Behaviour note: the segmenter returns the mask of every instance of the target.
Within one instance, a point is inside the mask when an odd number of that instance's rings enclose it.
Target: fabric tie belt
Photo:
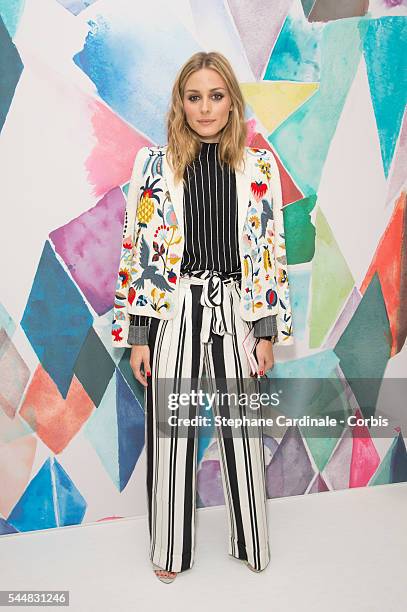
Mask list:
[[[203,307],[202,324],[200,337],[202,342],[212,342],[211,337],[211,333],[222,336],[225,334],[235,335],[231,327],[232,322],[231,301],[230,289],[239,283],[239,279],[231,276],[225,277],[220,273],[216,271],[205,271],[191,272],[180,276],[180,282],[184,284],[198,284],[203,285],[200,302]]]

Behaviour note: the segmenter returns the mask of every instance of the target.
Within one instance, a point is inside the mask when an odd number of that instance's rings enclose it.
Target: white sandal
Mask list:
[[[249,569],[253,571],[254,572],[258,573],[264,570],[258,570],[253,567],[246,559],[245,562]]]
[[[176,572],[172,572],[165,570],[154,564],[153,563],[154,572],[158,579],[163,582],[165,583],[169,583],[173,582],[177,575],[177,573]]]

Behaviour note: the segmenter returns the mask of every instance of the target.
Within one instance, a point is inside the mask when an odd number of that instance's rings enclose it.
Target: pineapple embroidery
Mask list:
[[[160,175],[150,184],[151,175],[148,176],[145,184],[142,188],[142,193],[137,212],[138,230],[135,242],[135,252],[138,257],[138,265],[140,269],[136,278],[132,283],[132,288],[137,297],[136,306],[143,306],[149,303],[154,310],[158,312],[162,309],[170,310],[171,304],[166,298],[166,292],[170,293],[174,291],[178,277],[173,267],[181,260],[179,254],[172,250],[174,246],[180,244],[182,238],[179,234],[175,214],[168,190],[166,191],[162,203],[160,197],[164,190],[156,186],[162,176],[162,166],[161,162],[162,154],[150,157],[152,162],[151,169],[153,176]],[[140,247],[137,248],[140,238],[141,228],[146,227],[152,222],[157,220],[157,216],[167,222],[157,226],[154,232],[152,243],[148,242],[142,233]],[[154,286],[149,293],[139,293],[146,290],[146,280]],[[156,207],[154,200],[158,203]]]
[[[159,204],[159,197],[157,194],[163,190],[160,188],[154,188],[159,179],[156,179],[151,185],[149,184],[150,176],[148,176],[145,185],[141,187],[142,191],[137,211],[137,220],[140,225],[145,226],[150,222],[154,214],[154,203],[153,199],[156,199]]]

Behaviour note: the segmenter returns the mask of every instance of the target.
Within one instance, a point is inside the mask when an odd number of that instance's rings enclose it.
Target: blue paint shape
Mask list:
[[[17,49],[13,43],[2,19],[0,17],[0,69],[1,73],[0,82],[0,132],[4,124],[14,95],[15,90],[24,67]]]
[[[204,426],[203,425],[198,427],[198,437],[197,460],[197,465],[198,467],[201,461],[204,456],[206,450],[212,442],[214,436],[215,430],[213,410],[206,410],[207,405],[206,402],[204,406],[200,405],[199,410],[199,416],[206,417],[208,425]]]
[[[321,52],[321,73],[319,90],[294,113],[287,118],[270,136],[269,140],[277,151],[283,164],[306,197],[317,193],[322,171],[331,141],[336,129],[349,89],[354,79],[361,55],[361,40],[368,24],[366,18],[352,18],[327,23],[322,31]]]
[[[49,374],[57,386],[63,398],[65,399],[72,379],[74,365],[87,334],[93,323],[93,319],[82,297],[81,293],[58,261],[48,240],[46,241],[23,316],[21,321],[21,325],[42,365]]]
[[[391,459],[391,483],[406,482],[407,480],[407,455],[406,448],[402,433],[400,432],[397,438],[396,444],[394,446],[392,450]]]
[[[75,486],[65,470],[58,461],[54,458],[54,468],[56,495],[56,499],[58,511],[58,522],[60,526],[74,525],[81,524],[86,511],[87,506],[86,501]]]
[[[385,17],[378,19],[374,19],[369,22],[364,40],[363,51],[366,65],[372,100],[378,131],[382,158],[385,176],[388,176],[396,145],[407,101],[407,70],[406,66],[407,48],[407,19],[403,17]]]
[[[311,272],[307,271],[293,270],[289,269],[289,277],[292,297],[291,302],[293,317],[293,332],[296,338],[301,340],[304,339],[307,328],[307,317],[309,300]]]
[[[14,38],[18,27],[19,22],[24,10],[25,4],[25,0],[0,0],[0,14],[5,26],[7,29],[11,38]],[[2,71],[3,76],[6,73]]]
[[[270,393],[278,393],[279,403],[278,410],[288,416],[301,416],[308,414],[314,401],[313,397],[318,395],[321,386],[326,379],[337,379],[336,371],[339,361],[333,350],[328,349],[306,357],[285,362],[276,362],[271,370],[266,373],[269,380],[260,381],[260,392]]]
[[[161,4],[159,9],[152,7],[151,18],[146,18],[146,7],[141,11],[133,10],[131,15],[112,5],[117,13],[108,19],[98,14],[93,21],[89,21],[90,28],[83,49],[72,58],[75,64],[81,68],[94,83],[100,96],[114,111],[151,140],[159,144],[165,144],[167,136],[164,117],[168,109],[173,82],[180,67],[190,55],[200,50],[194,38],[168,6]]]
[[[82,429],[83,432],[96,451],[103,466],[117,489],[119,489],[118,444],[116,401],[116,375],[114,373],[108,385],[102,400],[96,409],[94,410]]]
[[[4,519],[0,517],[0,535],[5,535],[13,533],[18,533],[18,530],[10,524]]]
[[[56,0],[74,15],[76,16],[85,9],[92,5],[92,4],[98,0]]]
[[[117,368],[116,373],[116,398],[117,420],[118,442],[118,451],[120,491],[124,489],[130,478],[144,446],[145,438],[145,419],[143,410],[133,394],[119,370]]]
[[[325,378],[332,375],[339,363],[339,359],[333,350],[327,349],[306,357],[283,362],[276,362],[271,371],[267,374],[271,378],[281,379],[298,378]]]
[[[311,24],[304,18],[298,18],[288,15],[284,23],[275,45],[264,75],[264,80],[286,80],[302,82],[316,82],[320,80],[320,45],[324,24],[316,23]]]
[[[31,480],[23,494],[8,517],[7,521],[17,529],[22,532],[58,527],[55,512],[51,472],[51,461],[49,457],[43,465],[35,477]]]

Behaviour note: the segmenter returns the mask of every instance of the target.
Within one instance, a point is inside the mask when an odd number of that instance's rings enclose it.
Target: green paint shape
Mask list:
[[[315,2],[315,0],[301,0],[305,16],[308,17],[309,13],[310,13],[313,6]]]
[[[319,471],[322,472],[328,462],[334,448],[345,427],[346,419],[352,412],[344,392],[343,384],[336,375],[334,370],[328,378],[318,380],[319,386],[318,393],[315,393],[311,403],[307,407],[306,413],[312,417],[321,418],[328,417],[336,419],[337,427],[330,426],[300,427],[301,433],[305,439]],[[340,424],[342,420],[345,424]]]
[[[83,428],[84,435],[92,445],[106,471],[109,475],[117,490],[120,490],[120,480],[118,458],[118,432],[116,402],[116,377],[112,376],[107,387],[104,395],[97,409],[95,409],[87,421]]]
[[[284,223],[286,244],[287,262],[290,265],[302,263],[311,261],[314,256],[315,244],[315,229],[310,218],[310,213],[315,206],[317,196],[315,194],[288,205],[283,208]]]
[[[362,52],[361,46],[368,24],[366,18],[351,18],[328,23],[323,30],[321,42],[321,71],[320,86],[313,96],[300,107],[297,112],[292,114],[267,138],[278,153],[283,164],[303,194],[308,196],[317,191],[326,157],[349,91],[355,76]]]
[[[326,335],[336,320],[354,285],[354,280],[347,264],[334,238],[330,228],[320,208],[318,208],[316,218],[316,245],[312,273],[312,302],[310,316],[310,348],[316,348],[320,346]]]
[[[369,483],[369,486],[385,484],[389,484],[392,483],[391,471],[392,461],[392,457],[397,441],[397,436],[393,441],[381,463],[378,467],[374,475]]]
[[[368,418],[374,415],[378,395],[383,375],[389,359],[391,350],[391,337],[390,326],[379,278],[376,271],[366,291],[353,316],[334,349],[340,360],[340,366],[355,396],[364,417]]]

